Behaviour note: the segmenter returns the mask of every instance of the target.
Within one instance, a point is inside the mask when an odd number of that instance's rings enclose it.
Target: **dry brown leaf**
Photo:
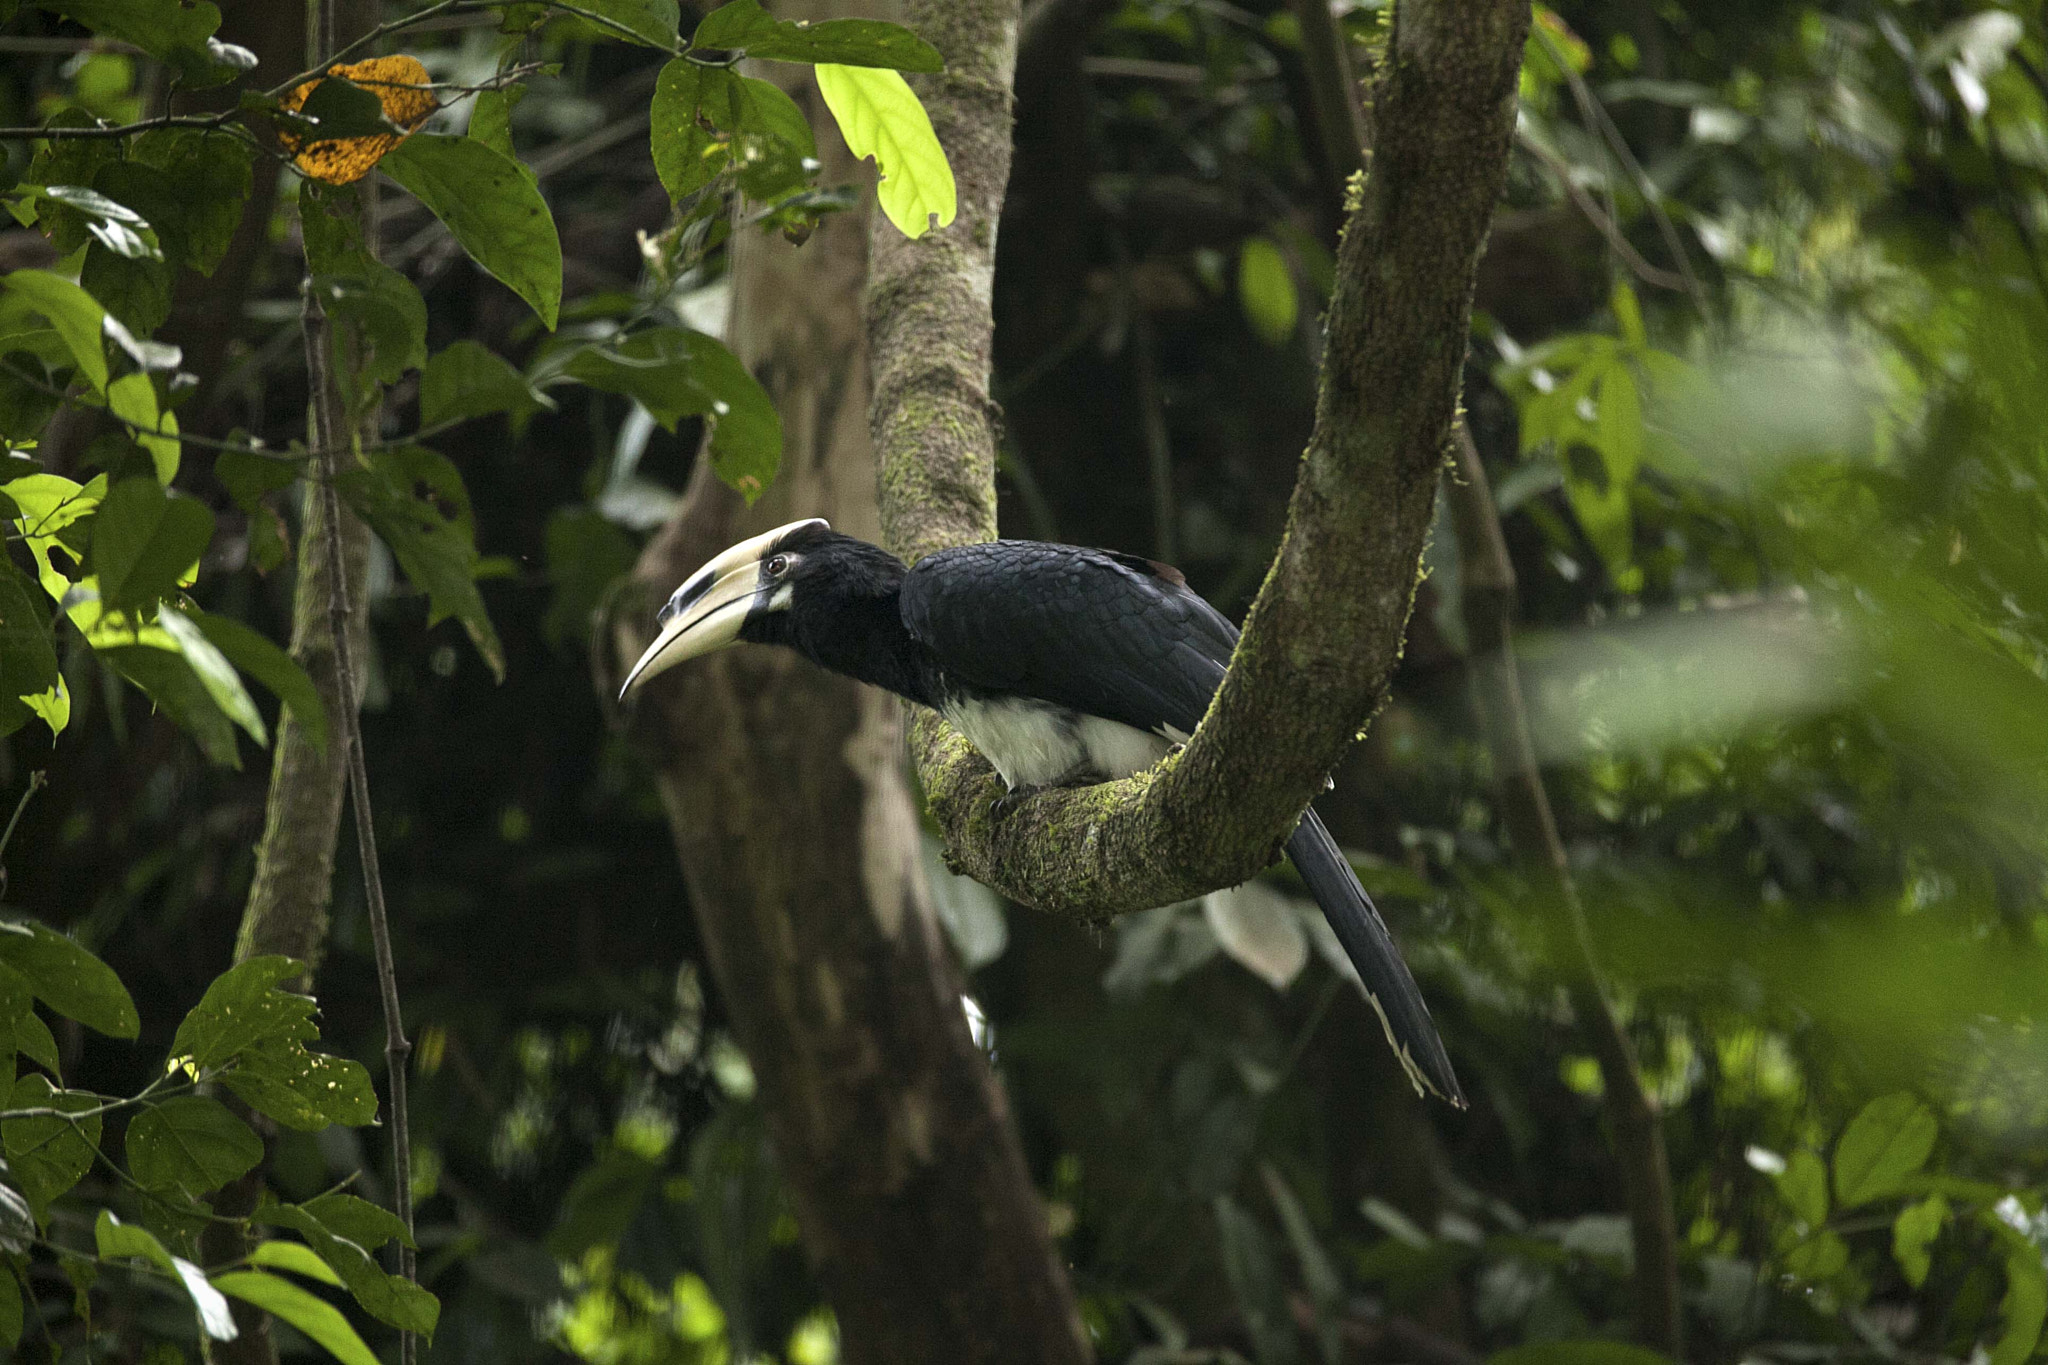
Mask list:
[[[413,56],[397,55],[330,67],[327,74],[342,76],[378,95],[385,118],[402,132],[304,142],[294,135],[280,131],[280,141],[287,151],[295,153],[295,164],[303,175],[331,184],[349,184],[361,178],[439,107],[424,66]],[[300,85],[279,101],[286,110],[299,111],[325,76]]]

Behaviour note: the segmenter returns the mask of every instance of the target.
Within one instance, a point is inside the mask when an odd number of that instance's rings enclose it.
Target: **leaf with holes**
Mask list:
[[[351,1060],[311,1052],[296,1043],[272,1041],[240,1051],[235,1065],[222,1077],[227,1085],[254,1108],[291,1128],[316,1132],[332,1124],[361,1127],[376,1120],[376,1098],[367,1070]]]
[[[287,956],[267,955],[247,959],[216,978],[178,1027],[170,1053],[205,1071],[227,1062],[244,1049],[271,1042],[300,1043],[316,1039],[318,1030],[312,1021],[316,1006],[311,997],[277,988],[280,984],[305,974],[304,964]]]

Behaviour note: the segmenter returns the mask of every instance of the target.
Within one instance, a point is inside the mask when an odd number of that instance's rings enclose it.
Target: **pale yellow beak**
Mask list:
[[[620,691],[621,699],[648,679],[679,664],[726,647],[737,639],[749,614],[785,604],[774,599],[775,585],[767,579],[762,565],[776,543],[792,531],[807,525],[826,526],[820,518],[787,524],[732,546],[683,582],[659,613],[660,632],[631,669]]]

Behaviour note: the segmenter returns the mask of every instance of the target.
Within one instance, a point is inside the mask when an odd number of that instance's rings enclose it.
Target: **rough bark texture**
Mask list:
[[[743,647],[668,673],[649,686],[636,728],[659,765],[659,782],[713,970],[741,1043],[751,1058],[806,1247],[833,1301],[848,1361],[888,1365],[928,1362],[1080,1362],[1090,1354],[999,1084],[970,1038],[960,1003],[963,982],[934,916],[918,862],[916,813],[902,767],[902,708],[891,698],[815,668],[790,651]],[[768,495],[748,510],[700,464],[681,512],[649,545],[634,574],[651,605],[731,539],[801,516],[824,515],[848,533],[873,539],[879,531],[866,419],[869,388],[860,314],[868,245],[865,212],[830,218],[801,250],[750,233],[735,239],[733,347],[773,396],[784,420],[784,466]],[[859,178],[807,76],[774,66],[759,74],[803,82],[790,88],[817,128],[828,182]],[[632,612],[616,643],[628,663],[651,637],[652,610]],[[782,4],[781,17],[820,17],[844,6]]]
[[[1399,8],[1389,59],[1377,85],[1375,166],[1340,247],[1316,425],[1293,493],[1287,532],[1210,715],[1182,754],[1126,782],[1040,795],[997,813],[1000,782],[964,740],[928,715],[918,717],[912,751],[956,868],[1028,905],[1093,920],[1242,882],[1272,860],[1308,802],[1383,699],[1399,655],[1456,399],[1476,259],[1502,185],[1529,9],[1515,0],[1407,2]],[[949,57],[949,73],[919,87],[963,183],[960,221],[915,243],[876,243],[869,315],[877,384],[872,422],[882,463],[882,519],[892,548],[909,557],[991,536],[993,436],[985,414],[987,273],[1005,110],[964,36],[990,42],[1015,21],[1011,5],[922,2],[911,14]]]
[[[1680,1359],[1682,1317],[1676,1227],[1668,1163],[1658,1112],[1643,1086],[1633,1046],[1607,1003],[1582,905],[1536,761],[1512,647],[1516,581],[1483,465],[1469,434],[1461,430],[1453,478],[1446,490],[1460,548],[1461,612],[1471,641],[1474,694],[1494,766],[1502,817],[1521,862],[1535,878],[1552,930],[1554,959],[1565,972],[1572,1005],[1594,1051],[1605,1084],[1603,1101],[1632,1228],[1638,1336],[1649,1346]]]

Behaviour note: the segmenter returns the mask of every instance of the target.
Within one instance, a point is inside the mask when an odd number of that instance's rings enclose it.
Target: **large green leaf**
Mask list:
[[[556,227],[531,172],[515,160],[474,139],[422,133],[414,135],[385,157],[379,167],[435,213],[482,269],[504,282],[529,303],[551,331],[556,324],[562,288],[562,256]]]
[[[161,599],[176,595],[180,581],[192,570],[210,542],[214,529],[214,515],[197,499],[171,494],[154,478],[139,476],[120,481],[108,493],[93,524],[93,540],[86,569],[98,576],[101,605],[110,610],[145,612]]]
[[[101,1259],[140,1258],[175,1276],[184,1286],[193,1303],[203,1334],[218,1340],[234,1340],[239,1333],[224,1297],[208,1280],[204,1272],[191,1262],[172,1255],[147,1228],[123,1223],[108,1210],[100,1210],[95,1227],[96,1250]]]
[[[680,11],[676,0],[580,0],[576,7],[607,20],[618,27],[599,26],[608,36],[625,37],[651,47],[671,51],[676,49],[680,24]]]
[[[516,427],[537,412],[555,405],[530,384],[507,360],[475,341],[464,338],[435,354],[424,367],[420,383],[420,414],[423,425],[435,426],[499,412],[509,413]]]
[[[133,335],[146,337],[169,318],[173,302],[173,272],[164,261],[147,258],[131,258],[110,251],[96,240],[87,249],[78,282]]]
[[[283,649],[254,629],[233,618],[214,615],[192,607],[178,609],[231,664],[267,687],[294,716],[316,748],[324,753],[328,735],[328,719],[315,682]]]
[[[374,1252],[394,1238],[406,1246],[416,1248],[413,1238],[395,1213],[379,1205],[347,1193],[329,1193],[305,1201],[301,1207],[332,1232]]]
[[[287,1280],[258,1271],[237,1271],[213,1276],[213,1282],[221,1291],[249,1302],[295,1327],[345,1365],[381,1365],[377,1358],[337,1308]]]
[[[77,1119],[43,1116],[10,1119],[0,1122],[0,1145],[4,1147],[12,1179],[28,1199],[37,1223],[47,1223],[49,1203],[76,1185],[92,1165],[103,1125],[99,1115]],[[32,1074],[17,1079],[5,1105],[8,1110],[51,1108],[73,1113],[94,1109],[102,1103],[99,1096],[85,1092],[56,1090],[45,1076]]]
[[[1803,1149],[1790,1156],[1784,1170],[1776,1176],[1776,1182],[1780,1193],[1797,1218],[1809,1228],[1817,1228],[1826,1221],[1829,1205],[1826,1170],[1818,1155]]]
[[[942,229],[954,220],[957,203],[954,177],[922,103],[897,71],[823,63],[815,69],[820,91],[837,121],[849,149],[857,157],[874,156],[880,178],[878,201],[889,220],[908,237],[919,238],[934,224]]]
[[[443,457],[424,448],[411,446],[373,453],[368,464],[342,471],[334,480],[341,495],[382,537],[413,584],[429,596],[429,625],[456,616],[497,678],[503,680],[504,653],[474,580],[477,560],[469,502],[458,470]]]
[[[1949,1204],[1944,1196],[1937,1194],[1906,1206],[1898,1215],[1893,1224],[1893,1253],[1907,1282],[1917,1289],[1924,1283],[1933,1265],[1930,1248],[1949,1215]]]
[[[94,186],[136,209],[155,226],[168,259],[210,276],[224,256],[243,218],[245,205],[253,185],[251,148],[240,138],[186,129],[147,132],[133,141],[130,160],[104,184],[96,177]],[[161,179],[135,175],[137,168],[153,169]]]
[[[1896,1192],[1902,1179],[1918,1171],[1931,1153],[1938,1136],[1938,1123],[1932,1111],[1912,1094],[1900,1091],[1871,1101],[1850,1122],[1834,1153],[1834,1183],[1837,1196],[1844,1207],[1854,1207]]]
[[[208,0],[32,0],[39,7],[71,18],[102,36],[126,41],[171,64],[187,86],[212,85],[231,78],[248,67],[244,57],[211,40],[221,21],[221,10]]]
[[[744,52],[747,56],[775,60],[929,72],[944,69],[940,52],[910,30],[898,24],[868,19],[834,19],[805,23],[773,19],[756,0],[733,0],[705,17],[692,36],[692,47]]]
[[[156,707],[194,738],[209,761],[221,767],[239,768],[241,762],[232,722],[182,653],[156,644],[109,644],[96,645],[98,655],[147,695]]]
[[[357,376],[371,383],[395,383],[405,371],[425,363],[427,310],[416,286],[404,274],[364,256],[349,260],[347,270],[316,274],[309,284],[329,315],[355,323],[343,359],[352,384]]]
[[[702,416],[707,422],[714,471],[751,503],[774,478],[781,455],[781,424],[771,400],[733,354],[713,338],[677,327],[644,330],[608,346],[584,348],[568,357],[561,372],[594,387],[634,397],[668,430],[685,416]]]
[[[263,1143],[249,1127],[216,1100],[202,1096],[176,1096],[147,1110],[129,1125],[125,1145],[131,1172],[142,1185],[152,1188],[175,1187],[196,1198],[217,1189],[252,1169],[263,1157]]]
[[[1991,1353],[1991,1365],[2021,1365],[2033,1356],[2048,1318],[2048,1265],[2044,1265],[2044,1252],[2026,1236],[2015,1234],[2005,1239],[2007,1288],[2000,1307],[2005,1326]]]
[[[8,291],[45,316],[63,340],[83,376],[97,392],[105,389],[109,373],[102,341],[106,311],[81,286],[45,270],[24,269],[0,277]]]
[[[39,923],[0,921],[0,960],[24,975],[35,995],[51,1009],[113,1038],[134,1039],[139,1031],[139,1019],[130,994],[112,969],[71,939]]]
[[[650,152],[658,176],[674,201],[706,187],[730,162],[730,134],[732,92],[739,78],[727,68],[706,66],[680,57],[667,63],[659,74],[650,106]]]
[[[309,1051],[297,1043],[270,1041],[240,1051],[235,1065],[224,1074],[225,1083],[254,1108],[285,1125],[303,1131],[318,1131],[330,1125],[362,1126],[375,1121],[377,1101],[367,1070],[354,1061]]]
[[[248,734],[259,745],[268,745],[268,735],[266,726],[234,667],[190,617],[173,608],[159,613],[158,624],[176,643],[178,650],[221,712]]]
[[[431,1336],[438,1319],[439,1303],[431,1293],[398,1276],[388,1274],[377,1266],[363,1246],[333,1231],[305,1209],[291,1205],[274,1205],[263,1210],[263,1222],[292,1229],[305,1238],[309,1247],[334,1271],[360,1305],[368,1312],[394,1327]]]
[[[0,557],[0,697],[10,699],[27,694],[39,693],[56,685],[59,677],[59,665],[52,636],[45,595],[9,560]]]
[[[168,488],[180,466],[179,428],[174,414],[160,411],[153,383],[146,373],[131,373],[113,381],[108,387],[106,394],[109,410],[130,426],[133,437],[151,456],[157,480]]]
[[[610,1150],[575,1178],[564,1198],[557,1224],[546,1239],[549,1251],[559,1259],[574,1262],[590,1247],[617,1242],[653,1188],[659,1169],[631,1151]]]
[[[245,959],[216,978],[180,1024],[171,1047],[171,1054],[204,1071],[222,1065],[246,1048],[270,1042],[306,1042],[318,1037],[313,1017],[317,1005],[311,997],[277,988],[282,983],[304,975],[306,966],[295,959],[274,954]]]

